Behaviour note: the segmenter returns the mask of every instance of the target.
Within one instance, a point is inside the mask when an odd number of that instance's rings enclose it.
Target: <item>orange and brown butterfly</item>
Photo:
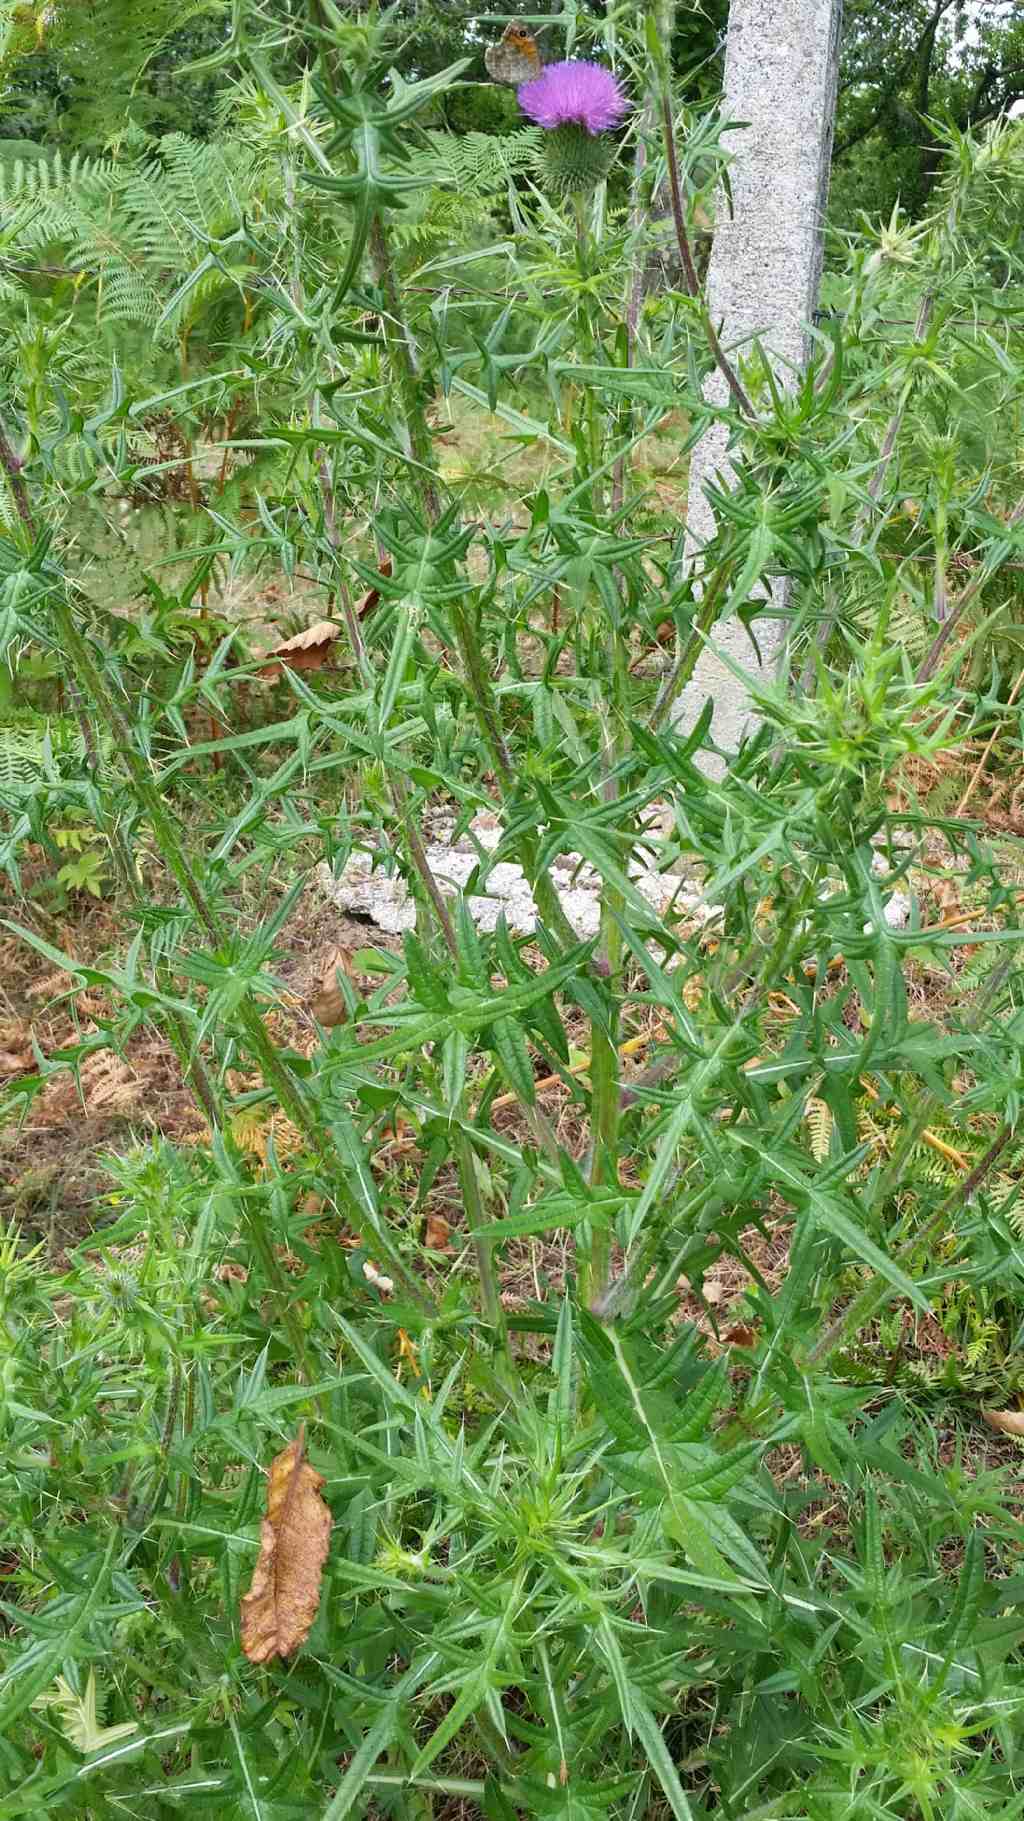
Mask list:
[[[536,39],[522,20],[516,19],[508,24],[499,42],[485,49],[484,60],[488,72],[495,81],[517,86],[538,76],[542,70],[543,61]]]

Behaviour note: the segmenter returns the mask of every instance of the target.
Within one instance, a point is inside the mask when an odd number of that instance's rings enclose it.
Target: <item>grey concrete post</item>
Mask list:
[[[842,0],[731,0],[726,54],[724,108],[727,119],[750,123],[728,136],[733,214],[721,200],[708,277],[708,304],[727,352],[759,334],[766,351],[776,356],[780,381],[791,382],[809,354],[808,326],[816,309],[821,268],[823,217],[828,187],[835,110]],[[676,720],[688,728],[710,694],[716,704],[712,732],[717,744],[732,752],[752,719],[747,691],[725,666],[705,651],[677,706]],[[694,450],[689,477],[688,544],[696,552],[714,532],[714,520],[704,492],[706,478],[728,478],[727,429],[716,425]],[[713,640],[752,676],[760,672],[747,632],[737,620],[716,625]],[[784,648],[781,623],[764,617],[754,624],[766,671],[774,675]],[[708,397],[726,402],[726,384],[717,371],[708,382]]]

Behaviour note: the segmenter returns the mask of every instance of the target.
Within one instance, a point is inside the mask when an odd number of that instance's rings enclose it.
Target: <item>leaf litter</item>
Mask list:
[[[319,1495],[324,1481],[304,1457],[304,1434],[300,1433],[271,1463],[267,1486],[267,1514],[261,1525],[261,1546],[250,1589],[240,1602],[240,1633],[243,1652],[251,1662],[259,1664],[290,1656],[307,1639],[319,1607],[323,1569],[329,1547],[332,1524],[331,1512]]]

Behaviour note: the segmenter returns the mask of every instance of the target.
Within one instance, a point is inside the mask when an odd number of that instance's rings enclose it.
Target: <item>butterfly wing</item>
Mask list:
[[[485,50],[484,59],[487,70],[495,81],[517,86],[539,74],[542,67],[542,60],[536,40],[522,21],[516,20],[507,26],[500,41]]]

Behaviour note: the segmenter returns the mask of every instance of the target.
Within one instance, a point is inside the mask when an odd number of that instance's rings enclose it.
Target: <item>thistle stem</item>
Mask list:
[[[208,939],[216,947],[223,946],[226,934],[198,881],[148,767],[134,745],[133,733],[77,625],[67,597],[59,596],[55,611],[63,645],[101,719],[107,724],[129,772],[136,796],[144,807],[160,851]],[[268,1086],[272,1088],[283,1111],[321,1156],[330,1156],[334,1147],[317,1111],[268,1036],[259,1007],[247,992],[235,1010],[252,1054]],[[290,1310],[292,1293],[259,1217],[249,1221],[250,1234],[286,1311]],[[429,1300],[386,1234],[374,1227],[372,1244],[420,1306],[429,1306]],[[337,1193],[348,1221],[357,1232],[366,1225],[361,1210],[342,1174],[335,1177]],[[291,1335],[301,1358],[306,1353],[301,1328]]]
[[[411,460],[411,476],[419,496],[424,518],[429,525],[440,517],[440,502],[432,440],[423,402],[422,384],[412,333],[402,309],[388,237],[380,214],[374,216],[369,235],[369,253],[375,279],[383,294],[386,308],[395,333],[389,340],[390,357],[399,386]]]
[[[697,272],[685,223],[670,90],[666,78],[662,93],[662,123],[674,228],[687,290],[698,307],[704,332],[715,363],[725,380],[732,398],[744,417],[751,418],[755,415],[753,405],[723,349],[708,307]]]

